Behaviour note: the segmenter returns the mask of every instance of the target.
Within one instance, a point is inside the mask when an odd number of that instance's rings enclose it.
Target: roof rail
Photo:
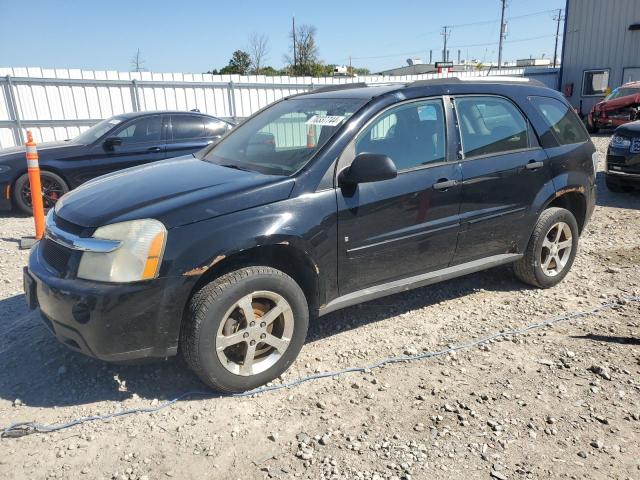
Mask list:
[[[408,83],[407,86],[411,86],[413,87],[452,83],[472,83],[476,82],[481,83],[503,83],[526,84],[538,86],[547,86],[543,83],[534,79],[522,76],[506,76],[492,75],[490,76],[455,77],[438,78],[434,79],[420,80]]]
[[[364,82],[358,82],[354,83],[349,83],[333,85],[329,85],[311,89],[311,92],[316,93],[328,92],[333,91],[344,90],[356,88],[361,88],[370,86]]]

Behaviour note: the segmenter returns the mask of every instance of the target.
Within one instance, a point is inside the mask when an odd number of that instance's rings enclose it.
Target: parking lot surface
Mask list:
[[[308,342],[282,382],[315,373],[371,364],[385,357],[439,350],[487,335],[536,323],[570,312],[585,311],[604,303],[617,302],[614,308],[438,357],[310,382],[288,389],[247,398],[189,398],[161,411],[84,424],[55,433],[0,440],[0,478],[30,478],[179,479],[314,478],[418,479],[425,478],[640,478],[640,303],[623,299],[640,295],[640,193],[614,194],[607,191],[600,173],[598,206],[584,234],[573,270],[561,284],[549,290],[536,290],[517,282],[507,266],[374,301],[325,316],[310,327]],[[19,238],[32,233],[33,219],[6,215],[0,218],[0,428],[17,421],[62,423],[84,416],[157,405],[186,392],[205,388],[177,359],[142,365],[110,365],[70,351],[58,343],[25,304],[21,276],[28,253],[18,249]],[[609,136],[592,137],[600,153],[600,170]]]

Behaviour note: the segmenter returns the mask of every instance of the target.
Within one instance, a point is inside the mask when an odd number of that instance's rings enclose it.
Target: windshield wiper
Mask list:
[[[230,168],[243,171],[253,171],[247,168],[232,164],[218,164],[218,165],[223,167]]]

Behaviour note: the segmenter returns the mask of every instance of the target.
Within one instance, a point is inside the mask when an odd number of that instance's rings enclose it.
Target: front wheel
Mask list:
[[[540,288],[549,288],[561,282],[569,271],[577,253],[579,233],[577,223],[573,214],[565,209],[552,207],[545,210],[540,216],[523,257],[514,264],[514,272],[521,281]]]
[[[41,170],[40,174],[43,200],[43,204],[45,211],[55,206],[55,204],[60,197],[69,191],[69,188],[65,181],[58,175],[49,171]],[[16,180],[13,191],[14,199],[14,205],[22,212],[26,214],[32,214],[32,206],[30,186],[28,175],[26,172]]]
[[[278,377],[293,363],[305,342],[309,317],[308,305],[303,291],[293,279],[281,271],[265,266],[251,266],[227,273],[201,288],[190,301],[181,333],[180,346],[182,354],[190,368],[211,388],[225,392],[239,392],[253,389]]]

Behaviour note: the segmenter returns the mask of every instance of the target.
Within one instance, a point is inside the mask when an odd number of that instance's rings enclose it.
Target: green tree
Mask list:
[[[222,74],[233,74],[246,75],[249,73],[251,66],[251,59],[250,54],[246,52],[241,50],[237,50],[233,52],[233,53],[228,65],[221,69],[219,73]]]

